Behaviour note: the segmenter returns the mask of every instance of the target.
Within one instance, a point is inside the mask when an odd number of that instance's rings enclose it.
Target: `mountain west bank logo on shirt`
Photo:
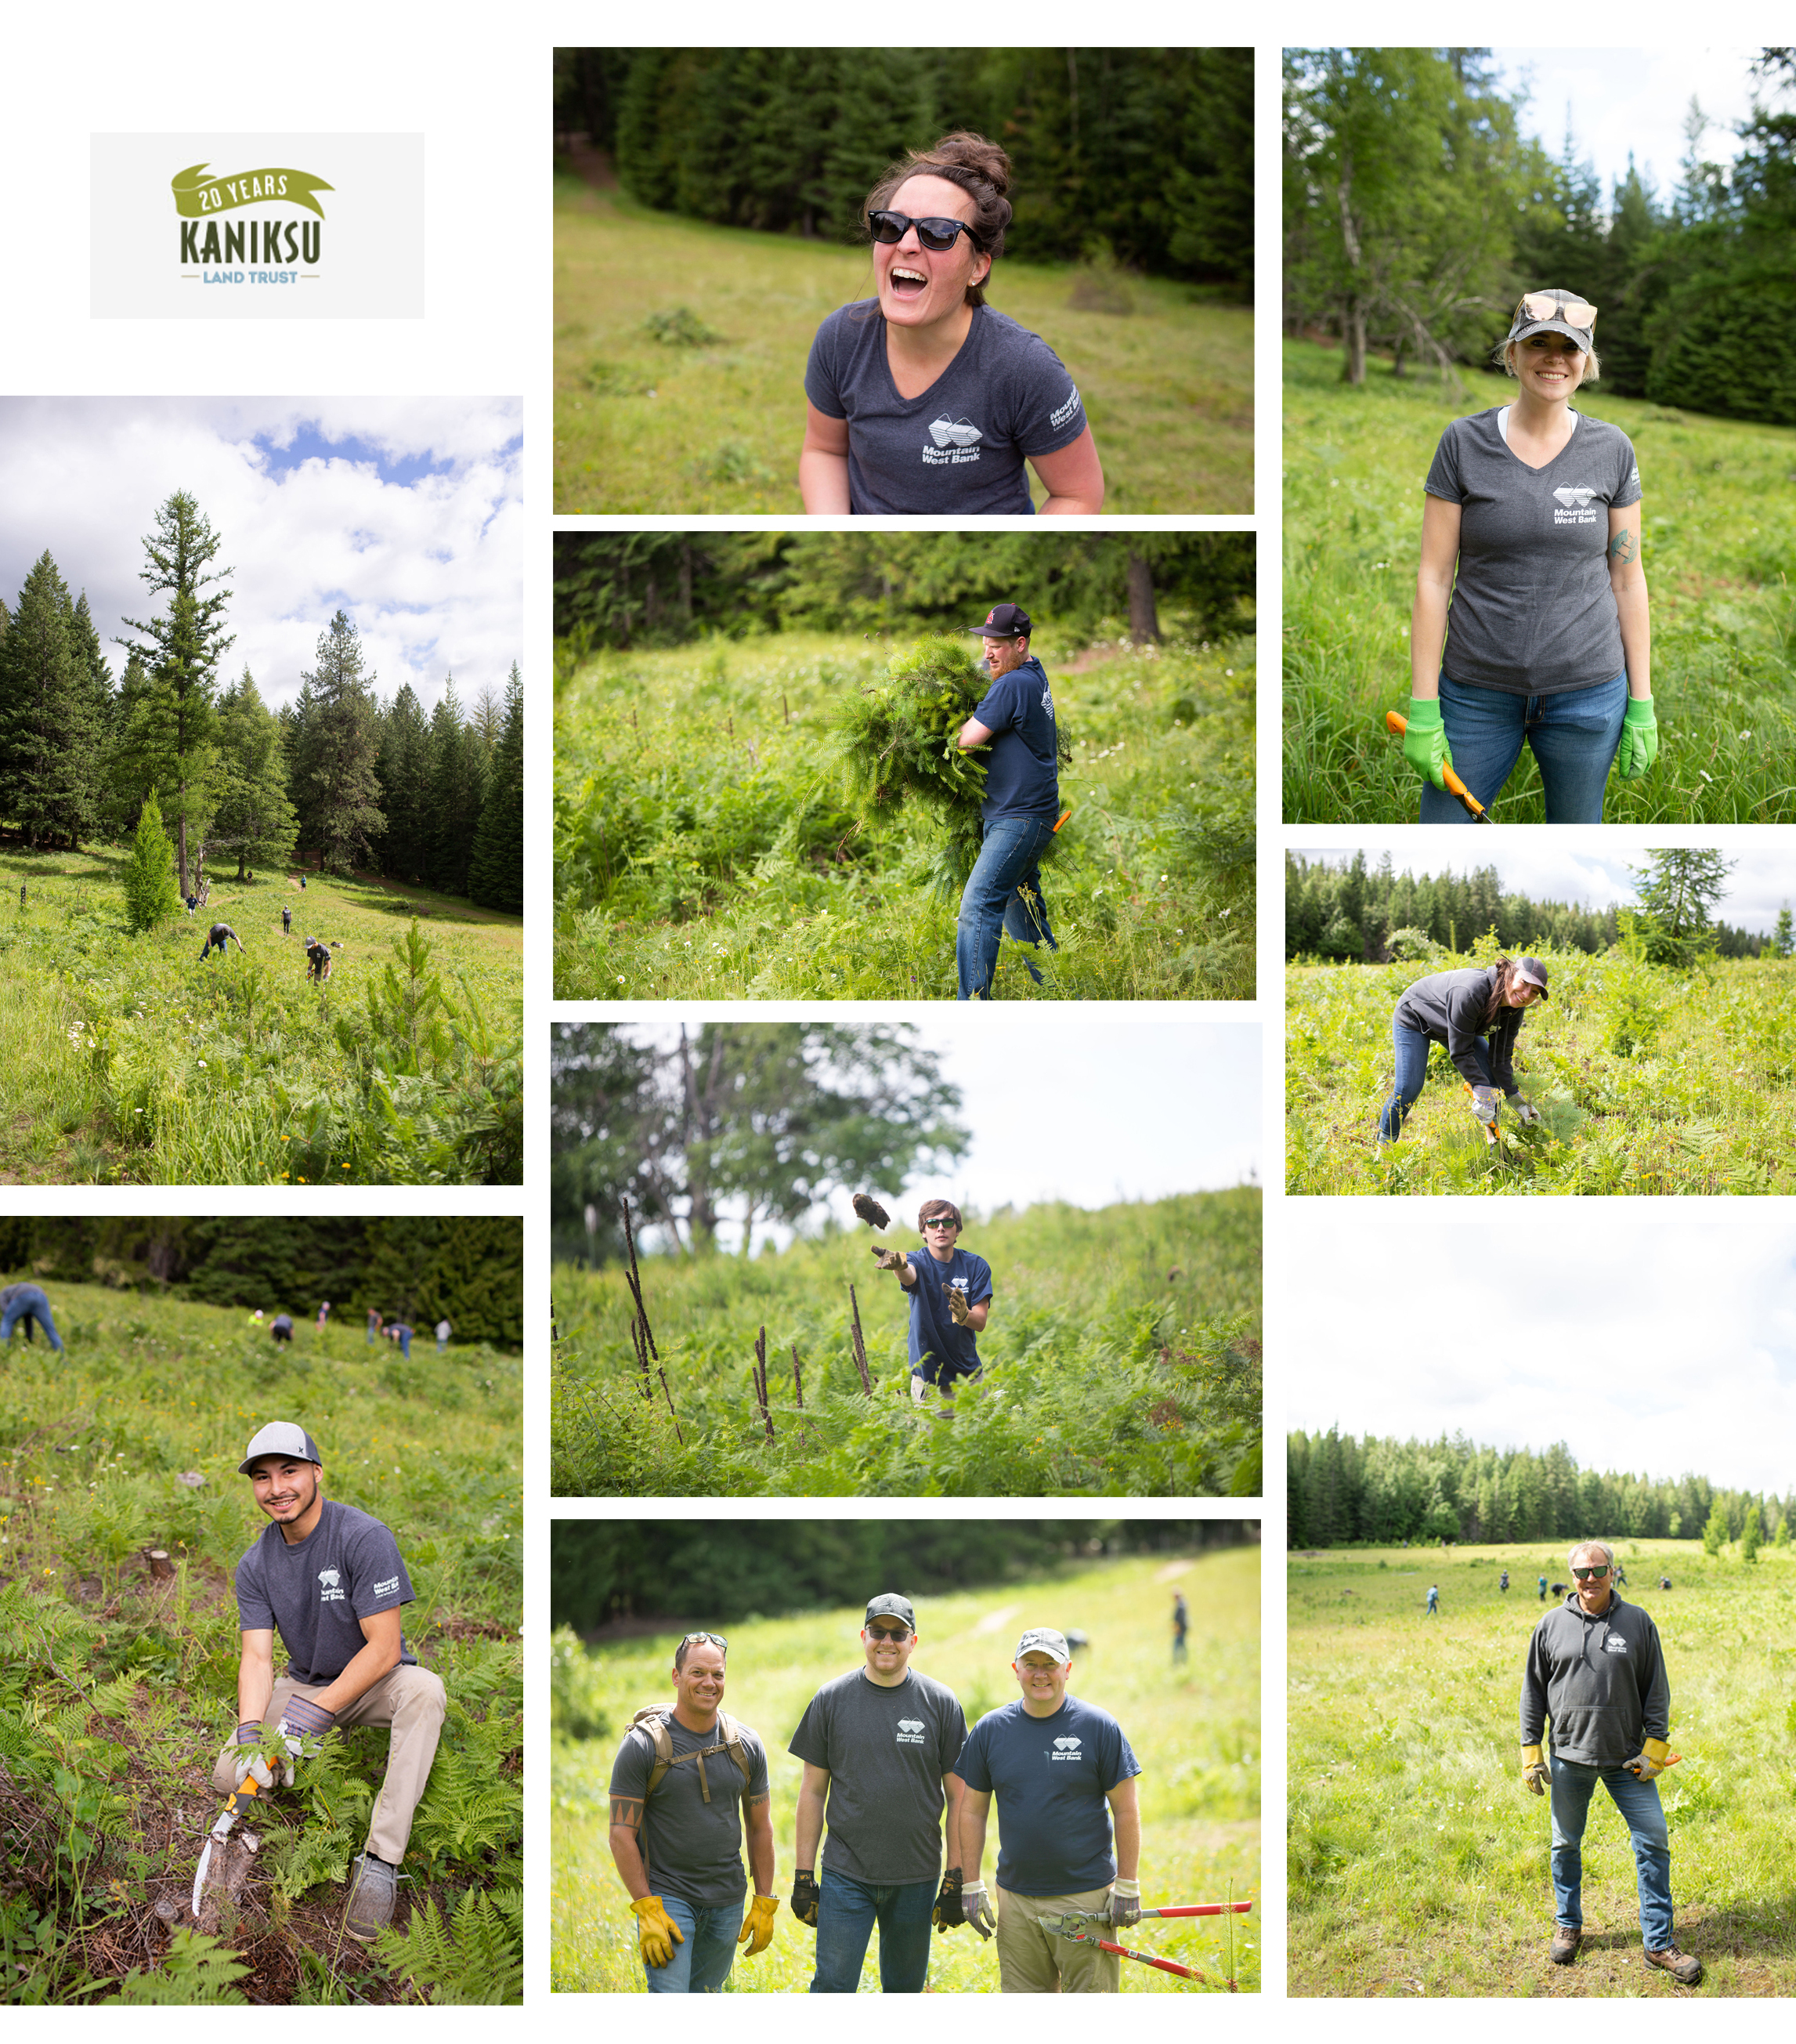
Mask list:
[[[1593,502],[1596,494],[1595,490],[1587,487],[1561,487],[1553,490],[1552,495],[1560,509],[1553,514],[1555,525],[1586,525],[1598,523],[1598,513]]]
[[[323,251],[324,210],[317,194],[335,189],[328,181],[308,171],[279,167],[256,167],[230,175],[209,175],[209,165],[201,162],[180,171],[170,180],[175,213],[178,216],[180,261],[184,275],[199,267],[202,283],[229,287],[291,285],[317,275]]]
[[[898,1721],[896,1739],[896,1742],[918,1745],[924,1743],[925,1726],[923,1721],[906,1719]]]
[[[924,465],[947,465],[978,461],[981,451],[977,444],[983,439],[983,432],[965,417],[953,422],[942,417],[932,422],[928,429],[933,445],[925,445],[921,451]]]
[[[340,1572],[333,1568],[319,1571],[321,1602],[343,1600],[344,1593],[340,1585]]]
[[[1629,1650],[1627,1640],[1620,1635],[1611,1631],[1605,1641],[1605,1651],[1613,1654],[1626,1655]]]
[[[1048,1756],[1051,1761],[1068,1761],[1078,1762],[1083,1759],[1080,1739],[1076,1736],[1056,1737],[1053,1743],[1055,1750]]]

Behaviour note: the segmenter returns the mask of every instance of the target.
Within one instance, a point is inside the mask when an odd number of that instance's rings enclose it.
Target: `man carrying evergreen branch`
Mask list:
[[[757,1735],[722,1711],[728,1642],[720,1635],[703,1631],[687,1635],[677,1646],[672,1669],[675,1703],[638,1711],[619,1750],[610,1781],[610,1850],[639,1923],[639,1944],[650,1993],[714,1993],[723,1990],[739,1945],[753,1958],[770,1944],[777,1904],[766,1750]],[[741,1858],[745,1818],[754,1896],[745,1917],[746,1885]]]
[[[263,1790],[292,1786],[322,1736],[340,1724],[390,1727],[388,1762],[363,1852],[354,1862],[343,1929],[355,1940],[370,1943],[391,1921],[401,1862],[437,1748],[447,1700],[440,1677],[419,1666],[404,1639],[400,1612],[415,1596],[393,1533],[378,1519],[323,1496],[321,1456],[309,1433],[292,1421],[267,1424],[251,1440],[239,1471],[249,1478],[256,1504],[271,1523],[237,1566],[236,1584],[241,1631],[237,1731],[213,1770],[213,1788],[229,1793],[252,1775]],[[290,1665],[278,1679],[273,1667],[273,1637],[278,1630]],[[285,1754],[271,1763],[262,1757],[264,1721]]]
[[[935,1389],[944,1401],[951,1400],[959,1382],[977,1381],[982,1370],[975,1337],[986,1325],[992,1297],[992,1272],[985,1260],[957,1247],[962,1223],[960,1210],[951,1201],[926,1201],[919,1210],[919,1228],[927,1247],[907,1253],[887,1248],[878,1254],[877,1268],[895,1273],[911,1301],[908,1338],[911,1396],[920,1404],[927,1389]]]
[[[1600,1541],[1574,1547],[1569,1557],[1575,1588],[1535,1627],[1522,1673],[1520,1721],[1522,1778],[1533,1795],[1551,1794],[1552,1869],[1557,1919],[1548,1957],[1556,1965],[1574,1964],[1582,1942],[1582,1840],[1595,1788],[1600,1781],[1628,1826],[1635,1856],[1645,1961],[1680,1984],[1694,1986],[1704,1975],[1700,1959],[1678,1950],[1674,1939],[1668,1829],[1656,1780],[1677,1758],[1668,1752],[1670,1692],[1657,1627],[1644,1609],[1625,1603],[1613,1589],[1614,1553]],[[1542,1731],[1551,1719],[1550,1758],[1542,1758]]]
[[[216,921],[210,928],[200,957],[203,962],[214,947],[222,955],[229,943],[236,943],[240,952],[245,950],[233,929],[228,924]]]

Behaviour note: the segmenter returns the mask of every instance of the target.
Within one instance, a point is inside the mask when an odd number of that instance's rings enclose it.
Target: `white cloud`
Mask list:
[[[386,696],[408,680],[428,709],[452,671],[463,705],[485,684],[498,690],[522,651],[520,405],[514,399],[0,399],[0,595],[10,605],[32,563],[48,548],[71,589],[85,591],[115,674],[123,670],[125,618],[151,617],[155,601],[138,578],[159,506],[178,488],[190,493],[222,541],[217,563],[232,569],[228,627],[236,636],[221,670],[228,681],[248,665],[271,705],[293,697],[336,608],[350,614],[362,638],[365,666]]]

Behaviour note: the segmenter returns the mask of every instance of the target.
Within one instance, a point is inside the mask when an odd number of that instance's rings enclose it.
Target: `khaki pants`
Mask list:
[[[1056,1897],[1022,1896],[997,1886],[996,1946],[1000,1970],[1000,1992],[1006,1993],[1119,1993],[1121,1960],[1091,1944],[1073,1942],[1041,1926],[1040,1919],[1054,1919],[1072,1911],[1105,1910],[1110,1890],[1107,1886],[1095,1891]],[[1101,1922],[1083,1926],[1093,1935],[1108,1934]]]
[[[395,1668],[339,1713],[336,1723],[343,1727],[367,1725],[390,1727],[391,1738],[386,1773],[372,1815],[366,1849],[383,1861],[397,1866],[404,1858],[416,1806],[424,1792],[445,1714],[445,1691],[440,1677],[425,1668],[401,1665]],[[296,1696],[313,1700],[328,1685],[301,1685],[286,1676],[276,1681],[265,1716],[268,1722],[277,1722],[288,1700]],[[223,1794],[234,1787],[237,1748],[233,1742],[225,1747],[213,1772],[213,1786]]]

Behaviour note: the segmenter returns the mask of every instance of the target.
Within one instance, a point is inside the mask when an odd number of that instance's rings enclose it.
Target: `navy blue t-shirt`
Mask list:
[[[1058,1712],[1046,1718],[1032,1717],[1020,1700],[981,1716],[969,1735],[954,1769],[973,1791],[996,1797],[1000,1838],[996,1884],[1014,1895],[1050,1896],[1083,1893],[1106,1886],[1116,1877],[1107,1792],[1142,1770],[1119,1723],[1108,1712],[1067,1694]]]
[[[981,816],[988,824],[1001,818],[1046,816],[1052,820],[1059,816],[1056,723],[1050,686],[1039,661],[1032,654],[1021,666],[995,680],[972,717],[995,734],[989,752],[983,755],[988,766]]]
[[[945,1288],[962,1290],[969,1308],[992,1297],[990,1267],[984,1259],[957,1247],[950,1261],[943,1265],[927,1249],[908,1251],[907,1260],[919,1278],[908,1293],[911,1308],[908,1343],[911,1374],[932,1384],[974,1374],[981,1367],[973,1331],[957,1326],[948,1308]]]

